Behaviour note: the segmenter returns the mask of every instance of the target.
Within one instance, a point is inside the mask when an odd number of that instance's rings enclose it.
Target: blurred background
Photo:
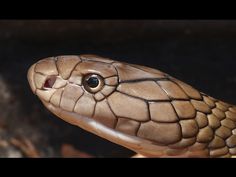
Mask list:
[[[43,57],[60,55],[95,54],[126,62],[144,65],[158,69],[171,75],[214,97],[236,105],[236,21],[229,21],[219,20],[209,21],[194,20],[190,21],[180,20],[67,20],[0,20],[0,143],[0,157],[131,157],[134,153],[124,148],[62,121],[45,109],[39,100],[34,96],[29,87],[26,76],[28,67]]]

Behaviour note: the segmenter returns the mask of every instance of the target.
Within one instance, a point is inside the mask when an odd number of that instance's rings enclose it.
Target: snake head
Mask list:
[[[203,102],[203,98],[202,94],[190,86],[158,70],[142,66],[120,62],[92,55],[81,55],[79,56],[66,56],[50,57],[39,61],[31,66],[28,72],[28,80],[32,90],[50,111],[65,121],[78,126],[86,130],[113,142],[119,144],[144,155],[155,156],[166,156],[177,153],[181,154],[186,152],[186,147],[191,146],[196,142],[196,137],[199,130],[199,126],[195,118],[200,116],[207,122],[205,114],[210,114],[211,110],[209,106]],[[209,139],[205,138],[205,133],[200,141],[210,141],[213,136],[212,130],[209,127],[206,131],[209,135]],[[203,109],[204,114],[196,111],[199,109]],[[181,149],[172,151],[173,148]]]

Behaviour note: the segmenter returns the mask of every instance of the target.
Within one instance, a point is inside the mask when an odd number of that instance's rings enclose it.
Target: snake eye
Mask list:
[[[95,93],[102,89],[103,85],[104,87],[104,82],[103,78],[99,75],[95,74],[88,74],[90,75],[86,75],[83,79],[83,85],[84,87],[88,92]]]

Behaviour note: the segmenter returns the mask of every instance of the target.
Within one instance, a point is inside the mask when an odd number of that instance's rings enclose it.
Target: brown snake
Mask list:
[[[232,105],[213,98],[201,92],[171,76],[158,70],[142,66],[120,62],[92,55],[82,55],[78,56],[64,56],[52,57],[41,60],[31,66],[28,72],[28,80],[32,90],[49,110],[62,119],[74,125],[76,125],[90,132],[134,151],[146,157],[233,157],[236,153],[236,107]]]

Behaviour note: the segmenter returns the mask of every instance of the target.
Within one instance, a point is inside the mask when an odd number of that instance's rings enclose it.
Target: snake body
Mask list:
[[[236,107],[232,105],[211,97],[195,89],[189,85],[165,73],[155,69],[143,66],[125,63],[93,55],[86,55],[72,56],[61,56],[45,58],[32,65],[28,72],[28,80],[32,90],[49,110],[60,118],[72,124],[80,127],[90,132],[134,151],[146,157],[233,157],[236,153]]]

